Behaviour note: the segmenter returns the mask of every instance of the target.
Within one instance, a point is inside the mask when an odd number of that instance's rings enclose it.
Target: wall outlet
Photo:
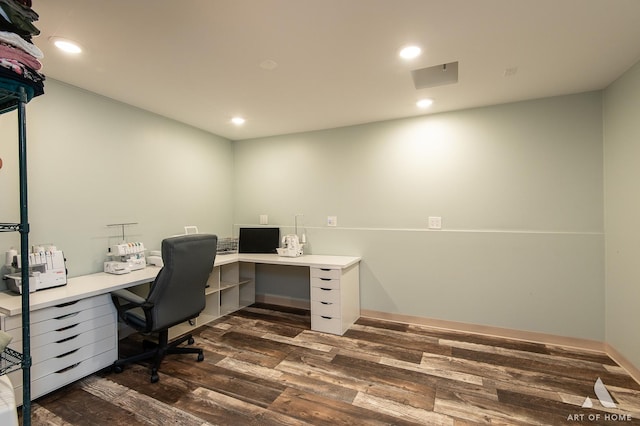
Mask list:
[[[264,214],[261,214],[259,218],[259,223],[262,225],[267,225],[268,223],[268,215]]]
[[[337,216],[328,216],[327,219],[327,226],[332,227],[336,227],[337,225]]]
[[[442,227],[442,218],[440,217],[429,217],[428,220],[428,228],[431,229],[441,229]]]

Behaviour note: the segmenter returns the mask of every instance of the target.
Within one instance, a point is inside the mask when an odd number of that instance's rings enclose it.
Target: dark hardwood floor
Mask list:
[[[205,361],[197,363],[194,356],[169,355],[161,366],[159,383],[151,384],[145,365],[132,365],[119,374],[103,371],[34,401],[32,407],[32,425],[350,425],[460,425],[483,424],[511,425],[608,424],[640,425],[640,385],[606,355],[582,350],[461,333],[413,325],[362,318],[342,337],[310,331],[309,312],[256,304],[198,329],[195,344],[205,349]],[[599,377],[616,407],[604,408],[593,387]],[[138,349],[139,337],[133,336],[121,341],[121,351],[124,356]],[[593,403],[591,408],[581,408],[587,397]]]

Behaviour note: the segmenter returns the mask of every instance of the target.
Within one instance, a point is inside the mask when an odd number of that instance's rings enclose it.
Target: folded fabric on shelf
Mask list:
[[[34,97],[44,93],[44,84],[45,76],[37,71],[43,67],[39,60],[44,56],[41,50],[31,42],[31,37],[39,34],[41,32],[31,23],[39,18],[38,14],[30,9],[32,0],[0,0],[0,110],[6,111],[14,108],[17,104],[16,100],[20,91],[24,90],[28,102]]]
[[[4,58],[0,57],[0,67],[10,70],[22,77],[26,79],[35,83],[39,83],[44,81],[44,76],[22,63],[18,61],[11,59]]]
[[[4,17],[2,13],[0,13],[0,30],[7,31],[15,33],[21,37],[25,40],[30,42],[33,35],[39,34],[39,30],[36,29],[37,32],[34,34],[31,29],[25,29],[20,27],[9,21]]]
[[[10,19],[13,15],[18,15],[21,19],[26,20],[30,22],[34,22],[39,19],[39,15],[35,11],[31,9],[31,4],[27,5],[19,1],[15,0],[0,0],[0,4],[7,14]],[[7,12],[8,9],[11,9],[11,12]]]
[[[36,58],[22,50],[0,41],[0,57],[8,59],[16,60],[24,64],[37,71],[42,68],[42,64]]]
[[[6,31],[0,31],[0,41],[4,42],[15,47],[19,48],[23,50],[34,57],[41,60],[44,56],[43,52],[34,44],[27,41],[18,35],[14,33]]]
[[[41,95],[44,93],[44,84],[45,76],[25,66],[20,67],[21,75],[14,71],[15,67],[14,63],[8,63],[4,60],[0,59],[0,79],[9,80],[21,84],[19,85],[30,87],[32,90],[32,94],[29,98],[29,100],[33,97]]]
[[[38,15],[31,11],[31,10],[12,0],[0,0],[0,29],[3,30],[13,32],[23,38],[27,41],[31,41],[31,38],[40,34],[39,29],[32,23],[34,19],[38,19]]]

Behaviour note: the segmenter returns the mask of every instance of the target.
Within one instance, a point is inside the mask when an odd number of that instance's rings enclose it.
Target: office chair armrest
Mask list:
[[[149,302],[144,298],[127,290],[117,290],[112,292],[111,293],[111,297],[120,317],[122,317],[125,312],[134,308],[141,308],[145,311],[145,316],[149,317],[149,311],[153,308],[153,304]],[[127,303],[120,303],[123,301]]]
[[[138,306],[142,306],[146,299],[138,295],[127,290],[121,289],[122,290],[111,291],[112,298],[114,296],[120,299],[123,299],[128,302],[134,305]]]
[[[128,323],[126,313],[128,311],[135,308],[142,308],[144,314],[147,327],[146,329],[142,329],[141,331],[150,331],[151,323],[152,325],[151,311],[154,305],[153,303],[149,302],[144,298],[127,290],[122,289],[111,292],[111,297],[118,313],[118,317],[122,319],[124,322]],[[126,303],[120,303],[124,301]]]

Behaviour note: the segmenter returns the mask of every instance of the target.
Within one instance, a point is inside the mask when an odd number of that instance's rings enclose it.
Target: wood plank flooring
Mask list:
[[[159,382],[151,385],[146,365],[132,365],[120,374],[100,372],[34,401],[32,407],[32,425],[450,425],[490,424],[495,425],[620,424],[640,425],[640,385],[605,354],[534,343],[482,336],[407,324],[362,318],[342,337],[310,331],[309,311],[255,304],[200,328],[195,335],[196,345],[205,349],[205,360],[199,363],[190,355],[170,355],[161,366]],[[599,377],[612,397],[616,408],[604,408],[593,387]],[[138,350],[139,336],[133,336],[120,342],[122,356]],[[587,397],[592,401],[592,408],[581,408]]]

